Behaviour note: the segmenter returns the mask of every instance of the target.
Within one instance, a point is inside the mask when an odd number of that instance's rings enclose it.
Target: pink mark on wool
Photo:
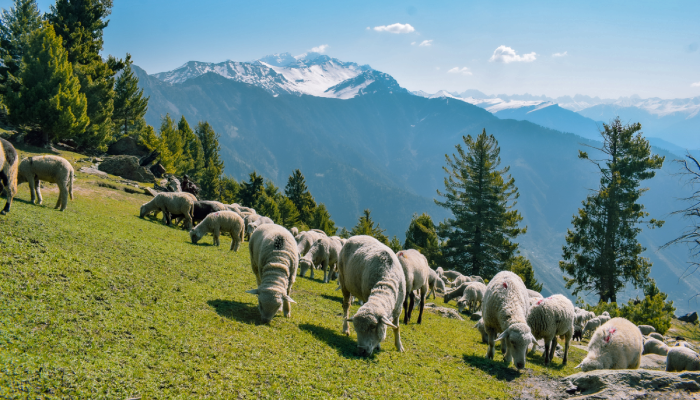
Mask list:
[[[506,288],[508,287],[506,282],[503,282],[503,287]]]
[[[542,299],[538,301],[537,304],[537,305],[541,305],[543,303],[544,299]]]
[[[604,341],[606,344],[610,342],[612,338],[614,333],[616,332],[616,328],[611,328],[607,333],[604,338]]]
[[[396,255],[400,257],[404,256],[403,252],[400,252]]]

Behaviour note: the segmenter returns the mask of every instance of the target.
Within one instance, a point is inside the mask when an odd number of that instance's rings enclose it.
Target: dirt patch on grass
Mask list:
[[[514,399],[525,400],[546,399],[551,400],[568,398],[568,396],[560,379],[549,377],[545,375],[536,375],[528,371],[528,375],[521,385],[520,392],[514,395]]]

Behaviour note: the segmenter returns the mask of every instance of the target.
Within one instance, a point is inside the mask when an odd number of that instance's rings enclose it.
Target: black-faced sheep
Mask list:
[[[419,251],[412,249],[399,251],[396,255],[402,267],[406,281],[406,291],[407,295],[403,303],[403,307],[405,312],[404,319],[404,325],[409,323],[415,302],[415,295],[414,291],[420,290],[420,303],[419,316],[416,323],[421,324],[425,300],[428,290],[429,284],[430,268],[427,259]]]
[[[7,141],[1,138],[0,139],[0,192],[4,192],[6,199],[6,203],[4,207],[0,212],[0,215],[6,215],[10,210],[13,198],[17,192],[17,180],[19,160],[18,155],[14,147]]]
[[[339,284],[343,294],[343,333],[349,336],[349,322],[352,322],[358,337],[358,351],[361,356],[370,356],[386,337],[386,326],[393,327],[396,350],[404,352],[400,337],[399,321],[406,288],[405,278],[401,264],[392,250],[373,237],[362,235],[351,237],[342,248],[339,261]],[[349,307],[353,296],[364,302],[355,315],[349,319]]]
[[[576,367],[585,372],[600,369],[636,369],[640,366],[643,349],[643,338],[641,333],[635,325],[626,319],[622,318],[614,318],[597,328],[590,341],[588,347],[588,354],[584,360]]]
[[[323,282],[326,283],[330,282],[333,266],[337,264],[339,255],[342,248],[342,243],[338,240],[328,236],[324,236],[317,239],[310,247],[307,253],[299,260],[299,267],[300,275],[304,276],[306,271],[310,269],[310,275],[313,280],[314,274],[314,269],[318,267],[322,268],[324,272]]]
[[[700,371],[700,355],[692,350],[682,346],[677,346],[669,349],[666,361],[666,371],[670,372],[689,371]]]
[[[531,343],[536,341],[531,332],[526,319],[529,307],[529,298],[527,290],[520,277],[510,271],[501,271],[492,278],[487,287],[482,306],[482,314],[485,329],[489,336],[489,346],[486,357],[493,360],[495,353],[495,341],[500,339],[502,348],[506,348],[504,359],[507,365],[513,360],[517,369],[522,369],[525,365],[527,348]]]
[[[50,155],[44,155],[29,157],[21,161],[19,165],[17,180],[18,185],[28,181],[32,203],[41,204],[43,201],[40,189],[40,181],[43,181],[57,184],[59,191],[59,197],[54,208],[60,208],[60,211],[64,211],[67,206],[69,197],[73,200],[74,169],[70,163],[62,157]]]
[[[192,228],[192,217],[194,206],[194,201],[191,194],[182,192],[168,192],[166,193],[159,193],[150,201],[142,205],[140,211],[140,217],[144,218],[146,214],[155,211],[160,211],[164,213],[163,222],[169,224],[168,214],[180,214],[185,216],[185,228],[189,230]]]
[[[296,302],[290,297],[298,266],[298,256],[294,239],[289,231],[282,226],[271,224],[266,224],[259,227],[250,237],[249,247],[252,271],[255,275],[258,286],[256,289],[245,291],[258,296],[258,306],[263,324],[270,322],[278,311],[282,309],[285,317],[291,317],[291,304]]]
[[[562,359],[562,365],[566,365],[570,342],[574,332],[574,324],[575,312],[574,307],[571,301],[563,295],[558,294],[550,297],[538,300],[530,310],[527,318],[527,322],[536,340],[543,339],[545,343],[544,358],[544,364],[547,365],[553,359],[557,345],[557,336],[561,336],[565,342],[564,353]]]
[[[244,223],[241,217],[236,212],[226,210],[212,213],[206,216],[202,222],[189,232],[192,243],[195,244],[208,233],[212,233],[214,245],[220,246],[219,237],[221,232],[225,232],[230,234],[232,239],[230,250],[234,251],[238,251],[240,245],[243,241],[243,227]]]

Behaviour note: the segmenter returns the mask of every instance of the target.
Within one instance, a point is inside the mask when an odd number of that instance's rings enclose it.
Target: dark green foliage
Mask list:
[[[160,160],[161,164],[165,167],[166,171],[170,173],[178,173],[178,165],[182,158],[184,143],[177,126],[168,113],[162,118],[159,135],[162,142]]]
[[[277,203],[273,197],[269,196],[265,190],[263,190],[257,200],[253,207],[258,214],[268,217],[273,220],[274,224],[280,224],[282,219]]]
[[[208,122],[199,122],[195,130],[195,133],[201,145],[203,171],[201,175],[197,176],[201,191],[200,192],[201,197],[206,199],[217,200],[220,198],[220,177],[222,176],[224,168],[224,163],[221,159],[220,154],[219,135],[216,133]],[[196,148],[198,145],[190,143]],[[262,177],[260,183],[262,186]]]
[[[325,232],[328,236],[332,236],[336,234],[337,230],[334,222],[331,218],[330,214],[323,203],[322,203],[314,208],[314,211],[308,225],[312,229],[319,229]]]
[[[304,177],[300,170],[297,168],[289,178],[285,190],[285,194],[294,204],[300,212],[300,219],[311,227],[310,223],[316,206],[315,200],[308,190]]]
[[[375,227],[375,222],[371,218],[371,212],[369,209],[365,209],[362,216],[359,219],[357,224],[350,232],[351,236],[362,235],[372,236],[378,240],[382,243],[388,246],[389,242],[388,237],[384,233],[386,229],[381,229],[378,222]]]
[[[344,239],[347,239],[351,237],[352,236],[350,232],[344,227],[342,227],[338,235],[340,237]]]
[[[240,188],[239,183],[233,178],[229,176],[223,175],[220,180],[221,184],[220,201],[225,204],[232,204],[236,202]]]
[[[427,259],[432,269],[438,268],[437,262],[440,257],[440,251],[439,242],[435,226],[431,218],[428,214],[424,213],[420,215],[414,214],[410,224],[406,233],[406,239],[403,246],[404,249],[415,249],[421,252]]]
[[[280,224],[289,229],[295,226],[299,228],[300,220],[300,216],[299,212],[293,202],[286,196],[282,196],[278,201],[278,207],[280,212],[281,220]]]
[[[86,97],[80,91],[79,81],[73,74],[73,69],[62,46],[60,37],[56,36],[51,25],[46,24],[35,32],[30,37],[19,76],[22,84],[18,92],[8,92],[7,103],[10,113],[10,119],[13,123],[42,131],[46,142],[75,136],[84,130],[89,122]]]
[[[238,198],[241,205],[247,207],[254,207],[254,206],[264,190],[263,181],[263,177],[259,175],[254,170],[249,176],[249,182],[241,182],[239,194]]]
[[[591,160],[586,152],[579,151],[579,158],[592,161],[601,172],[600,187],[583,201],[583,206],[572,219],[573,229],[568,231],[561,261],[559,265],[561,270],[571,277],[564,277],[567,288],[575,287],[573,294],[591,291],[597,293],[601,301],[616,302],[616,295],[630,281],[636,288],[646,285],[652,263],[640,255],[646,249],[639,244],[637,237],[641,231],[640,224],[647,223],[650,228],[662,226],[663,221],[652,220],[643,221],[649,214],[638,200],[647,189],[640,188],[641,181],[654,177],[656,169],[662,168],[664,157],[652,155],[649,143],[642,135],[640,123],[623,126],[617,118],[609,124],[605,124],[602,132],[603,146],[596,149],[603,153],[604,160]]]
[[[389,242],[388,246],[396,253],[403,249],[401,243],[395,234]]]
[[[522,255],[518,255],[509,260],[508,264],[508,270],[518,275],[523,281],[527,288],[538,292],[542,292],[543,284],[537,282],[534,274],[534,270],[530,261]]]
[[[7,91],[19,91],[19,83],[17,79],[23,61],[23,57],[27,49],[30,37],[33,32],[41,27],[41,19],[38,7],[35,0],[13,0],[13,6],[8,10],[2,10],[0,17],[0,59],[4,65],[0,65],[0,94],[6,95]]]
[[[508,173],[509,167],[498,170],[501,161],[498,143],[492,134],[487,136],[485,130],[475,140],[470,135],[463,138],[466,150],[459,143],[456,147],[458,155],[446,156],[447,167],[443,167],[446,174],[444,193],[437,191],[444,201],[435,200],[436,204],[451,209],[453,217],[439,224],[438,235],[446,240],[442,249],[444,267],[457,270],[470,275],[478,275],[488,279],[500,271],[506,269],[506,264],[516,253],[519,244],[510,241],[527,230],[518,226],[522,217],[514,207],[519,196],[514,180]]]
[[[144,97],[143,90],[138,88],[138,77],[133,73],[131,55],[127,54],[124,64],[124,68],[116,81],[114,89],[115,94],[114,101],[114,109],[112,117],[116,129],[120,136],[132,135],[138,132],[139,122],[143,120],[148,108],[148,103],[149,97]],[[192,132],[188,125],[187,127],[191,133]]]

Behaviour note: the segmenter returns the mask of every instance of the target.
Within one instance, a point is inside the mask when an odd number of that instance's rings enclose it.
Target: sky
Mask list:
[[[700,1],[533,1],[529,2],[503,1],[483,2],[463,1],[364,1],[342,2],[318,1],[253,1],[115,0],[109,25],[104,33],[104,53],[122,57],[128,52],[137,65],[152,73],[172,70],[191,60],[210,62],[255,60],[269,54],[285,52],[298,55],[315,48],[334,58],[364,64],[391,75],[405,88],[433,93],[442,90],[461,92],[468,89],[476,89],[488,94],[533,94],[553,97],[578,94],[608,98],[636,95],[643,97],[682,98],[700,97]],[[53,1],[38,0],[40,9],[47,12]],[[12,0],[0,0],[0,8],[10,8]]]

